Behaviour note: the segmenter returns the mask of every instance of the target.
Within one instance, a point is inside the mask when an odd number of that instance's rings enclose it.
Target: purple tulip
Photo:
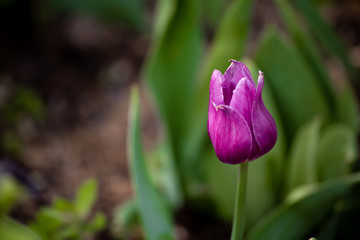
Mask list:
[[[276,125],[271,115],[265,107],[261,95],[264,83],[264,78],[263,73],[259,71],[258,83],[256,88],[254,82],[248,69],[243,63],[232,60],[224,75],[218,70],[214,70],[210,82],[210,87],[208,117],[208,132],[217,156],[221,162],[232,164],[236,164],[255,159],[263,155],[272,149],[275,144],[277,137],[277,132]]]

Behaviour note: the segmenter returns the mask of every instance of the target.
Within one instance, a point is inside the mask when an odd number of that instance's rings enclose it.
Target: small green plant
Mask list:
[[[101,212],[96,212],[93,216],[91,212],[97,197],[98,189],[97,182],[93,179],[89,179],[80,185],[75,198],[72,202],[60,197],[56,197],[53,201],[52,205],[41,209],[37,214],[34,222],[30,223],[30,228],[40,235],[43,240],[58,240],[69,239],[73,240],[84,239],[93,239],[94,234],[104,229],[106,225],[106,216]]]
[[[24,192],[22,188],[17,183],[13,178],[7,175],[0,175],[0,240],[40,240],[40,238],[32,231],[27,227],[9,217],[9,213],[13,206],[24,196]]]

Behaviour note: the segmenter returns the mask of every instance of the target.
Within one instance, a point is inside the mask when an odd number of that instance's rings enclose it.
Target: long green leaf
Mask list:
[[[287,135],[287,139],[291,139],[297,129],[317,115],[320,115],[326,122],[329,118],[329,106],[312,72],[304,62],[297,51],[290,45],[283,42],[278,32],[271,28],[266,31],[255,57],[255,61],[267,77],[267,83],[271,88],[284,124],[285,131]]]
[[[351,88],[349,83],[345,82],[344,82],[342,87],[341,88],[337,93],[336,110],[337,108],[337,120],[345,124],[350,127],[353,131],[357,133],[359,130],[359,122],[360,124],[359,117],[358,106],[357,101],[352,89]]]
[[[142,147],[140,130],[139,115],[139,97],[137,88],[133,87],[131,91],[131,105],[129,111],[129,123],[127,147],[128,157],[131,175],[134,188],[141,221],[143,225],[146,234],[146,238],[150,240],[165,240],[174,239],[173,224],[169,212],[169,210],[158,195],[151,181],[145,165],[145,160]]]
[[[331,110],[335,110],[335,93],[331,84],[331,81],[325,65],[318,48],[316,44],[304,28],[299,22],[300,22],[296,12],[289,3],[288,0],[276,0],[277,5],[283,18],[285,24],[297,48],[308,64],[308,67],[312,69],[316,75],[315,81],[316,79],[323,90],[325,96],[331,108]]]
[[[288,164],[288,168],[286,182],[286,191],[289,192],[299,186],[307,184],[312,184],[317,182],[316,160],[319,141],[321,122],[317,117],[316,119],[306,125],[298,131],[293,142],[290,155],[290,160]]]
[[[317,38],[323,47],[325,47],[328,51],[333,53],[336,57],[340,59],[349,71],[351,75],[359,80],[355,68],[351,64],[348,57],[345,49],[343,45],[338,37],[331,27],[326,24],[320,16],[319,13],[311,1],[307,0],[292,0],[296,6],[303,14],[311,29],[313,33]],[[356,83],[360,86],[358,80]]]
[[[270,213],[255,226],[249,233],[247,239],[250,240],[295,240],[306,239],[306,234],[318,224],[320,224],[326,217],[329,212],[334,208],[334,204],[340,199],[341,199],[354,183],[358,183],[360,180],[360,175],[356,174],[346,178],[338,179],[327,181],[317,186],[301,188],[296,190],[284,203]]]
[[[347,127],[341,124],[334,124],[325,129],[323,134],[322,134],[318,148],[317,159],[317,175],[319,176],[319,180],[321,181],[344,175],[350,171],[351,164],[353,163],[356,157],[357,153],[356,137],[353,131]]]
[[[197,1],[187,0],[175,2],[166,9],[173,9],[174,14],[161,14],[163,20],[170,23],[158,23],[156,38],[149,57],[146,63],[144,77],[155,99],[165,123],[175,156],[178,156],[179,150],[184,133],[188,125],[189,111],[191,102],[194,92],[194,86],[196,74],[200,61],[203,46],[202,37],[198,16],[198,5]],[[167,29],[160,29],[165,27]]]

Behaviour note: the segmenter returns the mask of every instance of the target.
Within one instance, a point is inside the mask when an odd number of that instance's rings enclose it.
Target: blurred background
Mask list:
[[[270,155],[251,164],[247,232],[248,239],[307,239],[313,235],[321,239],[360,239],[356,226],[360,211],[359,149],[360,43],[360,2],[356,0],[205,0],[199,1],[181,0],[0,0],[0,233],[1,239],[175,239],[229,239],[236,179],[236,167],[222,165],[216,158],[206,133],[206,123],[209,79],[214,68],[225,72],[229,58],[244,61],[249,67],[255,81],[260,68],[265,74],[264,102],[274,116],[279,130],[279,140]],[[128,125],[131,84],[140,88],[140,128],[142,136],[144,159],[134,160],[128,152],[135,146],[127,142],[127,136],[133,134]],[[139,185],[154,192],[154,207],[160,201],[166,213],[165,227],[150,227],[146,224],[156,212],[144,212],[139,196],[148,199]],[[145,173],[140,173],[128,162],[145,162]],[[150,177],[151,186],[133,181],[139,175]],[[171,233],[160,238],[162,229]],[[158,229],[160,235],[153,234],[151,229]],[[135,122],[130,115],[130,125]]]

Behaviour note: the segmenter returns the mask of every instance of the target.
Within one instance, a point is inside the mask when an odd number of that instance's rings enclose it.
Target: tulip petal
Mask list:
[[[218,105],[224,104],[224,99],[222,85],[225,79],[221,72],[218,70],[214,70],[210,81],[210,87],[209,96],[210,102],[214,102],[217,106]]]
[[[253,132],[255,139],[256,143],[258,146],[258,151],[253,151],[250,158],[253,160],[263,155],[272,149],[276,142],[277,136],[277,130],[275,122],[271,115],[266,108],[263,102],[261,95],[264,83],[263,73],[259,70],[259,75],[257,88],[254,102],[252,110],[252,122]]]
[[[249,70],[244,63],[233,60],[230,60],[231,63],[227,70],[226,70],[224,74],[226,81],[229,80],[235,88],[235,87],[242,78],[246,78],[251,81],[255,88],[255,84],[252,78]]]
[[[250,129],[245,119],[234,109],[225,105],[217,105],[211,101],[209,105],[208,128],[208,132],[216,153],[216,154],[220,161],[230,164],[237,164],[248,160],[250,156],[252,147],[252,137]]]
[[[251,118],[251,116],[252,108],[256,92],[255,86],[250,82],[252,81],[244,77],[238,83],[234,91],[233,90],[233,95],[230,103],[229,106],[233,108],[243,116],[247,122],[251,130],[252,127]]]
[[[241,62],[236,61],[234,60],[230,60],[231,63],[227,70],[226,70],[224,74],[225,80],[222,85],[224,94],[224,104],[229,105],[231,101],[233,94],[233,92],[241,79],[245,78],[248,79],[251,84],[255,87],[255,83],[252,79],[249,69]]]

